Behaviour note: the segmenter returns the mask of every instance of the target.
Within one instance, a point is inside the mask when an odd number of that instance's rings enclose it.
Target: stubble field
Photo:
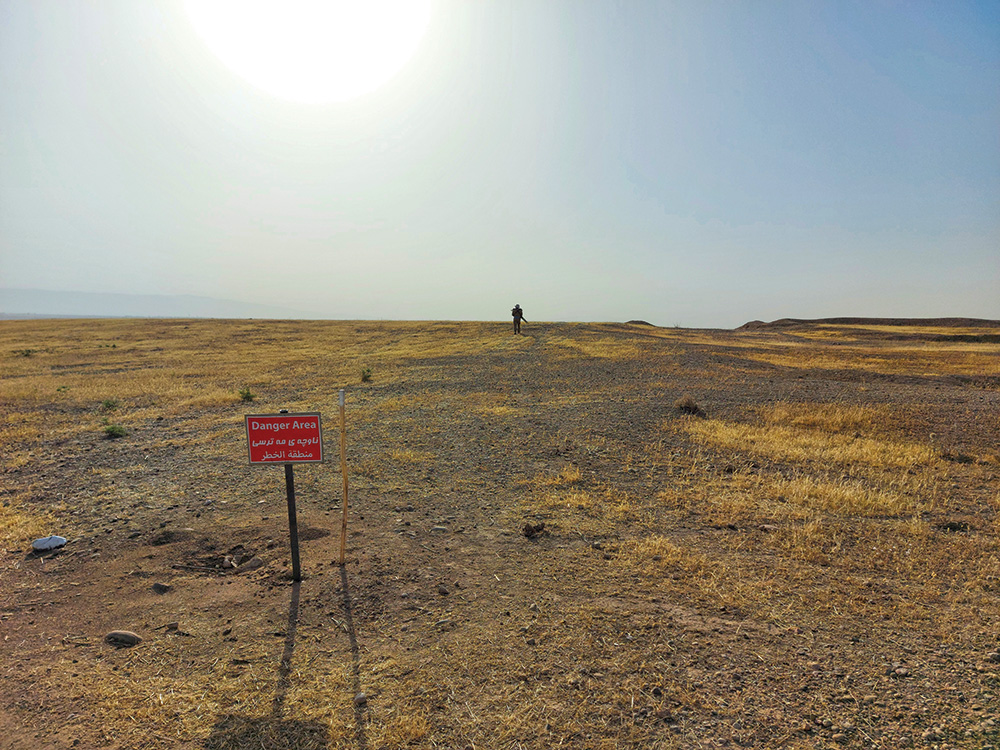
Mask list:
[[[521,337],[501,323],[148,320],[0,321],[0,748],[67,748],[358,748],[1000,748],[1000,447],[1000,323],[948,321],[929,326],[886,321],[802,322],[725,331],[658,328],[641,324],[526,324]],[[248,465],[243,415],[283,410],[322,413],[328,462],[295,467],[303,582],[291,582],[283,470]],[[337,394],[345,387],[350,504],[346,565],[339,567],[341,488]],[[31,541],[52,533],[70,540],[60,551],[32,555]],[[142,643],[118,649],[104,640],[110,630],[133,631]]]

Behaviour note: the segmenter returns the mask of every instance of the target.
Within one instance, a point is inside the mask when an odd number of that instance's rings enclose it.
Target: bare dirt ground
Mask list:
[[[1000,327],[980,321],[949,321],[935,327],[855,320],[844,323],[789,322],[734,331],[674,330],[638,324],[526,324],[520,338],[500,324],[222,321],[0,321],[0,451],[0,748],[721,748],[1000,748],[1000,566],[997,426],[1000,403]],[[247,465],[243,415],[284,409],[323,413],[327,462],[295,467],[303,582],[291,582],[283,469]],[[346,566],[338,566],[341,494],[337,389],[346,387],[350,507]],[[55,553],[31,554],[31,539],[52,533],[70,540]],[[137,646],[117,648],[103,638],[117,628],[142,636]],[[250,388],[257,400],[241,402],[239,389]]]

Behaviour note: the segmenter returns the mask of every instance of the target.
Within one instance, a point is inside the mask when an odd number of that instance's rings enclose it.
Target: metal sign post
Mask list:
[[[321,463],[323,459],[321,418],[319,413],[290,413],[282,409],[278,414],[262,415],[245,415],[245,422],[250,465],[284,464],[292,563],[292,577],[295,582],[301,581],[301,576],[294,483],[293,463]]]
[[[292,570],[292,581],[301,581],[300,562],[295,497],[293,463],[286,463],[284,467],[290,537]]]

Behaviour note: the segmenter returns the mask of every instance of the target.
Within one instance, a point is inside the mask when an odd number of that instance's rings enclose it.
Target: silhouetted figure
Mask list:
[[[511,311],[513,319],[514,334],[520,334],[521,321],[525,319],[523,315],[523,311],[519,304],[516,304],[512,311]]]

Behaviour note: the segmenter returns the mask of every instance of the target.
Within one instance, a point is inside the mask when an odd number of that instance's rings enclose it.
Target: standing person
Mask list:
[[[523,311],[519,304],[516,304],[512,311],[511,311],[513,319],[514,334],[520,334],[521,321],[524,320]]]

